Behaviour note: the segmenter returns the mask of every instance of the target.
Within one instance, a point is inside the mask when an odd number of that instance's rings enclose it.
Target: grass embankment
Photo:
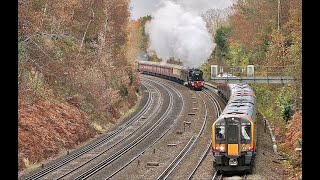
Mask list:
[[[79,110],[76,106],[63,102],[52,102],[45,100],[40,100],[31,105],[29,105],[19,100],[18,134],[19,133],[18,139],[19,151],[18,155],[19,165],[19,170],[25,169],[26,170],[31,170],[40,166],[43,161],[52,158],[56,155],[77,147],[80,144],[100,133],[108,132],[109,128],[114,126],[135,112],[140,104],[141,100],[141,96],[137,96],[139,97],[136,104],[130,109],[121,111],[121,116],[116,122],[116,124],[111,123],[104,123],[102,126],[99,122],[90,120],[87,114]]]
[[[285,170],[286,178],[291,179],[302,179],[302,158],[301,153],[294,149],[302,147],[302,111],[300,110],[295,111],[295,98],[296,96],[294,88],[290,85],[251,85],[256,93],[257,99],[257,104],[258,108],[263,115],[268,119],[276,137],[279,155],[280,154],[283,156],[285,160],[281,161],[283,166]]]
[[[121,116],[117,121],[113,123],[109,123],[102,127],[99,123],[95,122],[92,123],[93,128],[100,133],[108,132],[110,128],[111,128],[117,125],[122,122],[125,118],[127,118],[133,113],[137,111],[137,109],[141,103],[142,98],[143,97],[138,94],[137,95],[138,98],[136,104],[131,108],[126,111],[124,111],[120,112]]]

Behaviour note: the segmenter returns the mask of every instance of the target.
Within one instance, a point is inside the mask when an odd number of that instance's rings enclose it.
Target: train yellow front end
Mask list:
[[[222,119],[218,119],[212,126],[212,152],[215,160],[214,165],[217,170],[226,171],[238,171],[251,170],[253,163],[255,155],[255,136],[254,129],[255,129],[253,121],[246,119],[248,118],[229,115]]]
[[[229,100],[223,112],[213,124],[212,127],[212,151],[214,158],[213,162],[215,169],[223,172],[228,171],[252,171],[253,166],[256,153],[256,134],[255,121],[256,115],[255,96],[252,90],[246,85],[241,84],[239,85],[228,85],[230,92]]]

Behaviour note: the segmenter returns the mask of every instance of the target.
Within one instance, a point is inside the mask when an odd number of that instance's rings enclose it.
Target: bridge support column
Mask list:
[[[211,65],[211,78],[217,77],[218,73],[218,66],[216,65]]]
[[[250,77],[254,77],[254,65],[248,65],[247,68],[247,76]]]

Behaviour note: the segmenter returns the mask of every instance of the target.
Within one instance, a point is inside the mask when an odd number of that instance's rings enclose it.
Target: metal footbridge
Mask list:
[[[297,79],[290,75],[290,68],[293,68],[289,66],[256,66],[252,65],[244,66],[232,66],[220,67],[218,72],[218,65],[211,65],[211,82],[222,83],[226,83],[224,84],[231,83],[255,83],[278,84],[283,84],[292,83],[296,81]]]

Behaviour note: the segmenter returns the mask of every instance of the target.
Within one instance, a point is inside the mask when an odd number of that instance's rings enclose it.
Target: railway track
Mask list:
[[[134,130],[128,133],[123,137],[122,137],[117,141],[113,144],[110,145],[106,148],[104,148],[105,150],[97,152],[97,155],[92,155],[94,156],[90,159],[82,163],[78,166],[58,177],[57,179],[61,179],[80,169],[81,168],[86,165],[93,161],[110,150],[126,140],[139,130],[147,123],[149,122],[149,118],[148,120],[143,121],[140,123],[138,123],[140,121],[137,121],[137,126]],[[149,116],[153,116],[153,115],[158,113],[162,104],[162,102],[160,103],[158,103],[155,109],[157,109],[157,111],[149,115]],[[143,83],[146,84],[147,84],[155,89],[157,94],[161,95],[158,89],[153,86],[153,85],[146,82]],[[136,125],[132,124],[131,127],[135,126]],[[148,107],[147,111],[149,109]],[[119,136],[121,136],[120,134]]]
[[[86,179],[92,176],[114,161],[116,160],[133,148],[146,138],[157,129],[168,116],[171,111],[173,107],[173,96],[172,92],[168,90],[169,89],[161,84],[158,85],[162,86],[169,95],[169,104],[166,110],[160,118],[148,129],[142,134],[127,145],[115,153],[114,154],[93,167],[81,174],[75,178],[77,180],[82,179]],[[107,179],[109,178],[108,176]]]
[[[157,179],[158,180],[163,179],[167,179],[168,177],[177,166],[181,160],[185,157],[188,152],[189,152],[193,145],[196,140],[195,141],[195,136],[192,136],[186,145],[182,150],[176,157],[169,165],[161,174]]]
[[[242,176],[243,180],[245,180],[247,179],[247,174],[244,174],[243,178]]]
[[[163,137],[171,128],[171,127],[169,128],[155,141],[147,148],[141,152],[136,156],[130,160],[124,165],[119,169],[110,175],[106,178],[104,179],[109,179],[118,173],[128,165],[142,154],[149,148],[151,147]],[[168,87],[176,93],[177,93],[178,96],[183,99],[183,97],[180,92],[175,89],[175,88],[168,84],[161,81],[151,80],[153,79],[145,78],[147,79],[154,82],[163,84],[164,85],[167,87]],[[184,102],[182,99],[182,107],[178,115],[178,117],[180,116],[184,108]]]
[[[215,171],[214,176],[213,174],[212,180],[222,180],[223,176],[223,175],[218,173],[218,171]]]
[[[158,180],[163,179],[167,179],[169,176],[175,169],[178,165],[183,159],[190,151],[196,143],[203,132],[205,128],[207,122],[208,114],[208,109],[207,105],[201,96],[198,93],[198,95],[202,100],[205,106],[205,117],[202,126],[200,130],[196,136],[192,136],[186,145],[181,151],[169,165],[160,175],[157,179]]]
[[[190,174],[187,179],[190,180],[193,176],[209,152],[210,152],[211,146],[212,143],[208,144],[200,158],[198,162]],[[208,92],[208,90],[203,89],[203,91],[202,92],[207,95],[213,104],[215,108],[216,116],[216,118],[218,118],[222,111],[222,109],[218,101],[212,96],[210,92]]]
[[[94,143],[87,146],[76,152],[71,154],[66,158],[26,178],[27,179],[38,179],[48,174],[57,170],[67,164],[99,147],[100,147],[107,143],[112,139],[117,136],[139,119],[149,110],[154,100],[150,88],[157,89],[149,82],[158,83],[169,95],[169,105],[164,114],[160,117],[158,121],[145,132],[133,141],[106,159],[78,176],[74,179],[87,179],[125,154],[150,135],[167,117],[173,106],[173,96],[172,92],[176,93],[178,97],[183,98],[180,92],[170,85],[160,80],[150,79],[145,77],[143,81],[143,85],[147,90],[148,97],[147,101],[141,110],[131,118],[127,122]],[[196,136],[192,136],[189,141],[183,149],[162,174],[157,179],[166,179],[175,169],[178,165],[193,147],[203,132],[204,128],[205,128],[208,114],[207,105],[200,95],[198,93],[205,105],[205,117],[201,129]],[[99,153],[89,160],[81,164],[75,168],[59,177],[53,179],[64,179],[70,174],[76,171],[104,154],[111,149],[125,140],[142,127],[147,121],[140,123],[140,127],[137,128],[125,137],[103,151]],[[106,178],[109,179],[118,173],[142,154],[164,136],[170,129],[170,126],[162,135],[146,148],[137,155],[126,162],[126,164],[121,167]],[[191,179],[193,175],[210,150],[210,143],[204,152],[201,156],[196,166],[190,175],[188,179]],[[217,112],[221,113],[221,108],[212,95],[204,90],[202,93],[206,94],[210,98],[214,105]],[[177,117],[179,117],[182,112],[184,104],[182,107]],[[156,89],[156,94],[161,94]],[[154,108],[159,110],[161,108]],[[154,113],[155,115],[158,111]]]
[[[42,177],[47,176],[53,173],[60,175],[62,174],[64,175],[57,177],[59,178],[53,177],[48,177],[44,179],[61,179],[74,172],[92,161],[108,151],[129,137],[135,132],[141,128],[147,121],[143,123],[139,123],[140,118],[149,110],[151,105],[154,100],[152,95],[153,93],[148,86],[153,87],[157,94],[161,95],[158,89],[152,85],[148,83],[144,82],[144,87],[146,87],[148,93],[148,97],[147,101],[141,110],[133,117],[126,122],[126,123],[99,140],[92,144],[83,148],[79,151],[56,163],[26,178],[27,179],[38,179]],[[105,149],[106,148],[102,148],[112,139],[113,139],[116,135],[118,139],[119,134],[123,133],[125,129],[126,129],[130,126],[132,127],[133,122],[140,125],[135,130],[128,134],[124,137],[114,144],[109,146]],[[83,163],[79,163],[80,165],[75,168],[73,166],[69,172],[65,173],[65,169],[61,169],[63,167],[67,164],[75,160],[80,161],[77,159],[86,154],[87,157],[88,155],[95,156],[88,161]],[[104,150],[100,152],[94,149],[99,149],[99,148]],[[93,154],[92,149],[99,152],[94,153]],[[161,106],[162,100],[161,103],[157,103],[158,106]],[[160,108],[155,108],[159,111]],[[62,172],[59,173],[59,168]]]
[[[227,179],[234,180],[246,180],[247,178],[247,174],[245,174],[241,176],[231,176],[227,177],[229,176],[224,176],[223,174],[219,174],[218,171],[216,171],[212,179],[213,180],[229,180]]]
[[[93,143],[83,148],[76,152],[71,154],[67,157],[58,162],[53,164],[26,178],[24,179],[29,180],[34,179],[38,179],[50,173],[51,172],[55,171],[65,165],[96,148],[104,144],[120,133],[125,129],[128,127],[137,120],[150,108],[152,100],[151,92],[149,88],[147,86],[143,85],[147,90],[148,92],[148,98],[146,103],[138,113],[136,114],[131,118],[123,125],[111,132],[101,138]]]
[[[210,151],[211,147],[211,144],[209,144],[204,152],[201,156],[200,159],[193,170],[190,174],[187,179],[190,180],[193,176],[199,167],[200,165],[203,161],[207,155]]]
[[[213,97],[213,96],[209,91],[204,89],[203,91],[204,95],[205,93],[213,103],[215,107],[216,113],[217,111],[216,116],[217,114],[216,118],[218,118],[222,112],[222,110],[221,106],[217,100],[217,99]]]
[[[224,104],[227,104],[227,101],[220,97],[217,92],[214,91],[217,91],[217,88],[212,86],[213,85],[205,85],[204,88],[204,90],[209,91],[209,90],[213,92],[215,93],[213,94],[216,94],[219,98],[222,102],[223,101]]]

